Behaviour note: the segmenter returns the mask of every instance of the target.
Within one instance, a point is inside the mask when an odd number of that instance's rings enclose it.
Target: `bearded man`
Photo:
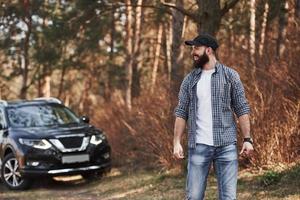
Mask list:
[[[216,59],[216,51],[219,45],[216,39],[212,36],[208,34],[201,34],[189,41],[185,41],[185,44],[192,47],[191,54],[194,61],[194,68],[184,79],[180,88],[178,105],[175,110],[174,147],[174,156],[178,159],[184,159],[184,153],[181,143],[181,139],[187,123],[188,126],[188,168],[186,188],[187,200],[200,200],[204,199],[207,180],[209,170],[212,163],[216,173],[218,184],[218,195],[220,200],[231,200],[236,199],[238,164],[236,127],[235,114],[238,119],[244,139],[240,154],[252,155],[253,149],[253,141],[251,137],[249,115],[250,109],[246,99],[243,85],[237,72],[221,63]]]

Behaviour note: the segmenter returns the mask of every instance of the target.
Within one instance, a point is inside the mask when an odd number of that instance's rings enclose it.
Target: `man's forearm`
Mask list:
[[[178,142],[180,142],[181,138],[182,135],[185,129],[186,125],[186,121],[183,119],[179,117],[176,117],[174,129],[174,144]]]
[[[245,139],[246,138],[251,137],[250,132],[250,123],[249,116],[250,115],[247,114],[243,115],[238,118],[241,128],[242,133]]]

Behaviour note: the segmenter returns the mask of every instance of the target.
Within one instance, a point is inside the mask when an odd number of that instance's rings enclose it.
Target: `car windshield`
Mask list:
[[[51,104],[46,104],[42,105],[28,105],[16,107],[11,107],[7,109],[7,113],[9,122],[11,126],[16,128],[19,127],[38,127],[47,126],[62,125],[74,123],[79,123],[79,118],[71,111],[67,108],[61,105]]]

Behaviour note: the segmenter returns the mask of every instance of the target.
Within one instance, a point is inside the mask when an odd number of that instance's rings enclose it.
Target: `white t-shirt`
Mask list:
[[[215,72],[215,67],[214,69],[208,70],[202,70],[201,76],[200,79],[197,84],[197,90],[196,94],[197,96],[197,101],[196,126],[197,124],[196,133],[196,143],[199,143],[208,145],[213,146],[213,131],[212,114],[211,93],[211,77],[214,72]]]

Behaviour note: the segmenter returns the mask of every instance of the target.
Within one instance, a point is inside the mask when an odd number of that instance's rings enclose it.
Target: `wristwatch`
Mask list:
[[[253,146],[253,139],[251,137],[247,137],[243,139],[243,142],[248,142],[252,144]]]

